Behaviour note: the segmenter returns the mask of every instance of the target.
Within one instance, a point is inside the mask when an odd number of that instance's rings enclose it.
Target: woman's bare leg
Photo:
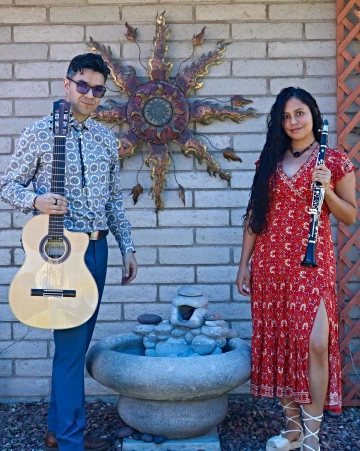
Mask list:
[[[323,414],[324,406],[329,380],[329,357],[328,353],[329,339],[329,326],[327,312],[323,300],[321,300],[310,337],[309,352],[309,376],[312,404],[303,404],[302,406],[307,413],[314,417],[318,417]],[[309,437],[304,440],[304,444],[311,448],[304,447],[304,451],[308,451],[312,449],[318,451],[319,447],[318,441],[316,437]],[[314,432],[320,428],[321,422],[313,420],[309,420],[304,423],[308,427],[310,431]],[[305,414],[303,418],[308,418]],[[306,430],[303,432],[306,434]]]

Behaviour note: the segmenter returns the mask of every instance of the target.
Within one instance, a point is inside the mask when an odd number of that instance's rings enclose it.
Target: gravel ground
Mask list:
[[[229,412],[225,420],[218,428],[223,451],[264,451],[266,441],[270,436],[278,434],[283,422],[280,405],[274,400],[262,399],[255,399],[251,397],[231,397],[229,405]],[[46,429],[46,422],[48,405],[45,401],[36,403],[0,404],[0,450],[5,451],[39,451],[43,450],[44,433]],[[333,451],[360,451],[360,408],[344,408],[342,415],[337,417],[330,417],[326,412],[322,430],[321,437],[322,449]],[[87,402],[87,434],[108,437],[113,445],[111,451],[121,451],[121,441],[118,437],[118,431],[124,425],[118,415],[116,405],[104,402]]]

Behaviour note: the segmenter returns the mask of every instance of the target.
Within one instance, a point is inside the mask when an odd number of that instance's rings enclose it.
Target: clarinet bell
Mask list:
[[[315,247],[314,243],[309,243],[305,256],[302,262],[301,263],[302,266],[309,267],[317,267],[318,265],[315,258]]]

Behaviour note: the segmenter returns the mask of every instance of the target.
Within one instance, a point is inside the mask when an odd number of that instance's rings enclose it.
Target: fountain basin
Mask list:
[[[99,341],[89,350],[87,358],[87,368],[91,376],[100,383],[120,393],[118,408],[121,418],[135,429],[155,435],[163,435],[167,438],[189,438],[203,435],[225,418],[227,411],[227,393],[247,381],[250,376],[250,347],[246,342],[238,338],[228,339],[226,346],[221,354],[189,357],[146,357],[142,337],[133,333],[109,336]]]

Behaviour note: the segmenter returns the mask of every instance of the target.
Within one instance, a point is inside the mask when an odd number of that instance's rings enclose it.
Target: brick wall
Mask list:
[[[155,13],[165,11],[172,33],[169,43],[169,57],[175,62],[171,75],[176,75],[180,62],[191,54],[191,37],[206,25],[206,41],[202,48],[196,48],[195,59],[205,52],[214,49],[218,40],[232,41],[222,65],[212,68],[201,89],[194,96],[205,96],[226,100],[236,93],[250,97],[261,116],[240,125],[228,122],[194,126],[199,133],[206,133],[216,148],[234,147],[244,163],[229,163],[216,152],[223,168],[232,171],[231,185],[217,178],[209,178],[205,168],[191,158],[185,158],[177,147],[173,149],[178,181],[186,188],[186,208],[179,200],[172,169],[168,177],[168,186],[164,196],[166,209],[156,215],[152,198],[145,193],[133,207],[129,192],[136,183],[136,174],[141,165],[140,154],[123,163],[122,183],[128,218],[132,223],[140,269],[135,283],[128,287],[121,287],[121,257],[114,240],[110,238],[109,268],[106,288],[94,339],[131,330],[139,314],[145,312],[158,313],[167,319],[171,300],[180,284],[199,284],[211,302],[210,310],[221,313],[245,340],[251,337],[250,308],[248,300],[239,295],[234,284],[242,239],[241,216],[246,206],[253,175],[254,163],[265,141],[265,119],[274,98],[281,88],[292,85],[303,87],[316,97],[323,113],[330,121],[330,146],[336,143],[336,120],[335,0],[247,0],[144,0],[0,0],[0,173],[4,171],[19,134],[26,125],[49,112],[53,101],[63,95],[62,81],[69,59],[86,50],[85,40],[90,36],[106,44],[127,64],[133,65],[142,77],[146,73],[137,60],[137,48],[124,38],[126,20],[137,28],[143,63],[147,62],[151,50],[155,27]],[[31,329],[27,337],[0,355],[0,400],[48,398],[53,350],[50,331]],[[22,227],[28,217],[0,203],[0,350],[23,336],[27,330],[12,314],[7,302],[8,285],[25,258],[19,242]],[[86,383],[88,396],[111,395],[109,391],[87,377]],[[152,185],[147,167],[140,172],[139,181],[146,189]],[[109,98],[116,98],[117,94],[109,92]]]

